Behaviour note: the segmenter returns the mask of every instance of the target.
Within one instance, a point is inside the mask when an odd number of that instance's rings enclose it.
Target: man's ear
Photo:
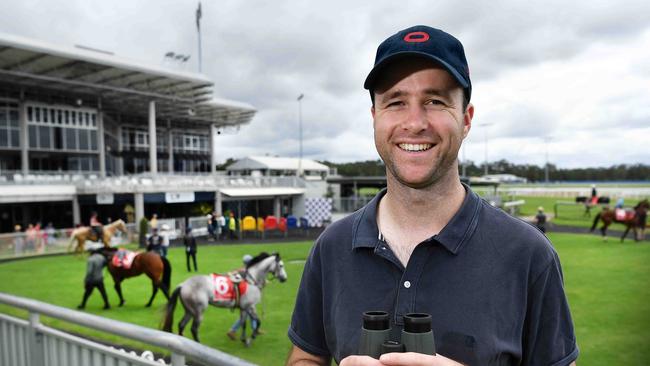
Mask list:
[[[467,107],[463,116],[463,139],[467,137],[471,128],[473,116],[474,114],[474,108],[473,104],[469,103]]]

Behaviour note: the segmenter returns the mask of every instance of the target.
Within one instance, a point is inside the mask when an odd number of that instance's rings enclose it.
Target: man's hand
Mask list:
[[[425,366],[458,366],[462,364],[440,355],[436,355],[434,356],[410,352],[405,353],[390,353],[382,355],[379,360],[366,356],[349,356],[341,361],[340,366],[405,366],[412,365],[416,366],[420,365]]]

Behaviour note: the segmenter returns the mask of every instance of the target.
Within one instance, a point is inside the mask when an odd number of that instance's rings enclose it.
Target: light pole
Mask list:
[[[303,145],[303,140],[302,142],[303,137],[302,128],[301,104],[302,99],[304,98],[304,94],[301,93],[297,98],[298,104],[298,113],[299,135],[299,151],[298,172],[298,176],[303,176],[302,167]]]
[[[548,142],[553,138],[550,136],[546,136],[544,137],[545,149],[545,182],[549,184],[549,167],[548,148]]]
[[[484,134],[484,152],[485,158],[484,175],[488,175],[488,127],[492,126],[494,124],[492,123],[483,123],[478,126],[485,127]]]

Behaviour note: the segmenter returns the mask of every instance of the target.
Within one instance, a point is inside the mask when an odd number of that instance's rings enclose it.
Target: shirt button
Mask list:
[[[404,287],[408,289],[409,287],[410,289],[411,285],[410,281],[405,281],[404,283]]]

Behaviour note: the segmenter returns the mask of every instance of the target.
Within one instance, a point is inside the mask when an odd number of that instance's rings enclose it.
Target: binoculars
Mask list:
[[[377,359],[384,353],[397,352],[413,352],[431,355],[435,355],[435,344],[432,330],[431,329],[431,315],[423,313],[412,313],[404,315],[404,327],[401,333],[401,339],[397,341],[390,339],[391,327],[390,329],[389,313],[382,311],[369,311],[363,313],[363,324],[361,332],[358,355],[367,355]]]

